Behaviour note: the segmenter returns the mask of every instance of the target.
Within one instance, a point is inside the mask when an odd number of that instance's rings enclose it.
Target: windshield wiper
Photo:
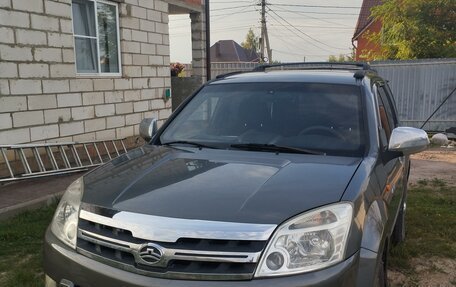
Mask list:
[[[172,142],[162,143],[162,145],[168,146],[176,144],[184,144],[191,145],[197,147],[201,149],[203,148],[216,149],[216,147],[211,146],[195,142],[187,141],[170,141]]]
[[[270,151],[277,152],[298,153],[303,154],[322,155],[326,155],[326,153],[321,152],[313,150],[299,148],[286,146],[282,146],[271,144],[264,144],[249,143],[245,144],[232,144],[231,147],[233,148],[249,150],[256,151]]]

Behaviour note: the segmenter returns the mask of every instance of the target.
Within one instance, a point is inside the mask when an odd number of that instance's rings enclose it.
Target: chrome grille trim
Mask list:
[[[146,240],[165,242],[175,242],[180,238],[216,239],[217,240],[252,240],[265,241],[269,239],[277,226],[273,224],[262,224],[240,223],[208,221],[173,218],[155,216],[122,211],[115,214],[112,218],[103,216],[83,210],[80,210],[80,218],[93,222],[117,228],[131,231],[134,237]]]
[[[183,260],[192,261],[211,262],[240,263],[258,263],[261,252],[254,253],[228,252],[205,251],[176,249],[167,249],[164,250],[163,259],[153,266],[160,267],[167,267],[169,262],[173,260]],[[142,260],[139,254],[140,250],[148,244],[137,244],[114,239],[83,230],[79,229],[78,233],[78,237],[85,240],[101,246],[105,246],[113,249],[131,253],[135,258],[136,262],[141,262]]]
[[[234,280],[248,280],[253,278],[255,270],[269,238],[277,226],[275,225],[221,222],[167,218],[119,211],[103,213],[99,214],[82,209],[79,216],[77,250],[81,254],[92,259],[123,270],[146,276],[169,279],[223,281]]]
[[[88,252],[83,249],[77,248],[77,251],[81,254],[87,257],[114,267],[130,272],[135,273],[146,276],[160,278],[168,279],[189,280],[211,280],[215,281],[226,280],[248,280],[252,278],[254,274],[225,274],[227,273],[219,274],[210,274],[192,273],[170,272],[162,273],[154,272],[138,269],[131,265],[125,264]]]

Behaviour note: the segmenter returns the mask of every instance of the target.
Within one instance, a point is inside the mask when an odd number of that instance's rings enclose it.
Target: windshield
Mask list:
[[[364,153],[365,140],[360,87],[351,85],[303,83],[242,83],[240,84],[214,84],[204,87],[186,106],[164,131],[159,139],[162,144],[177,142],[188,142],[208,145],[219,148],[231,148],[243,146],[239,144],[272,145],[318,151],[329,155],[360,156]]]

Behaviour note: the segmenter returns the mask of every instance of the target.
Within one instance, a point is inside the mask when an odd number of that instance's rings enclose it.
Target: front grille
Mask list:
[[[192,238],[180,238],[175,242],[164,242],[152,241],[134,237],[131,231],[80,218],[78,231],[77,250],[82,254],[102,262],[125,270],[152,277],[184,279],[193,280],[247,280],[252,279],[261,253],[264,249],[267,242],[258,240],[227,240]],[[163,259],[156,264],[150,264],[140,259],[140,250],[151,245],[160,247],[163,252]]]

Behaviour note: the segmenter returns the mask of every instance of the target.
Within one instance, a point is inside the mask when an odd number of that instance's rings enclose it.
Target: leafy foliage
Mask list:
[[[329,56],[328,61],[329,62],[352,62],[354,59],[353,55],[349,55],[341,54],[339,56],[331,55]]]
[[[253,51],[257,53],[259,52],[260,46],[260,41],[259,37],[255,35],[254,31],[250,28],[246,36],[246,37],[245,41],[241,43],[241,46],[246,49],[249,50]]]
[[[374,20],[382,22],[382,30],[377,33],[369,33],[366,38],[381,47],[379,51],[365,51],[368,57],[374,59],[407,59],[456,57],[456,1],[452,0],[384,0],[382,5],[372,8],[372,16]]]

